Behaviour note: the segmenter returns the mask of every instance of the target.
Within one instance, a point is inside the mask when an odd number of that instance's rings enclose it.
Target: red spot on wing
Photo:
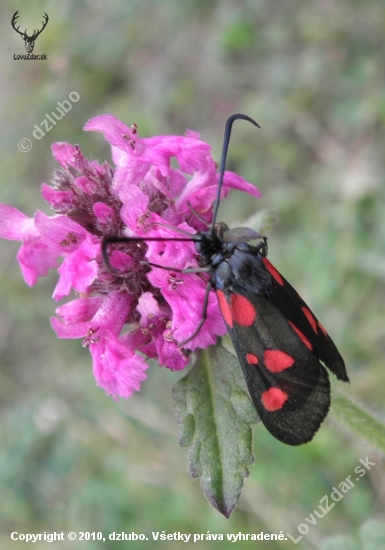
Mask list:
[[[230,303],[227,301],[226,296],[222,290],[216,290],[218,301],[221,311],[226,323],[233,329],[234,321],[241,326],[247,327],[252,325],[257,314],[256,310],[249,300],[245,297],[241,295],[232,293],[230,295]]]
[[[324,328],[322,324],[318,321],[318,325],[319,327],[326,337],[328,336],[326,329]]]
[[[249,353],[247,354],[246,355],[246,359],[249,364],[258,364],[259,361],[257,356],[253,354]]]
[[[252,325],[257,314],[256,310],[249,300],[245,297],[241,295],[232,293],[231,296],[231,311],[233,318],[239,325],[247,327]]]
[[[302,308],[301,308],[303,312],[307,318],[312,327],[315,333],[316,331],[317,333],[317,324],[315,319],[313,315],[310,310],[306,307],[302,306]]]
[[[266,268],[269,272],[272,277],[276,280],[276,282],[282,286],[284,285],[284,281],[282,276],[266,257],[263,257],[262,260]]]
[[[280,372],[292,366],[295,361],[293,357],[284,352],[280,350],[274,349],[276,350],[266,350],[264,353],[264,361],[266,368],[272,372]]]
[[[313,346],[311,343],[306,337],[292,322],[288,321],[290,325],[295,332],[302,341],[308,348],[310,350],[314,349],[313,348]]]
[[[270,412],[276,411],[281,409],[288,398],[288,394],[281,390],[281,389],[273,387],[263,393],[261,397],[262,402],[265,409]]]
[[[216,292],[220,309],[224,319],[227,324],[231,329],[233,326],[233,318],[229,303],[227,302],[226,297],[222,290],[217,290]]]

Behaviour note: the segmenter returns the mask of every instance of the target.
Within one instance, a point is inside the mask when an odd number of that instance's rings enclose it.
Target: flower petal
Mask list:
[[[134,140],[135,138],[130,128],[122,122],[112,115],[100,115],[89,120],[83,128],[86,131],[99,131],[103,132],[105,139],[112,145],[129,154],[133,154],[132,149],[127,138]]]
[[[54,189],[50,186],[44,183],[43,183],[41,188],[41,192],[43,199],[49,203],[52,208],[56,210],[61,209],[66,206],[70,207],[74,199],[74,194],[72,190],[68,191],[61,191]]]
[[[105,225],[113,222],[115,213],[112,207],[103,202],[95,202],[92,208],[93,212],[98,220],[99,224]]]
[[[169,369],[173,371],[178,371],[184,369],[189,362],[189,359],[178,346],[175,342],[167,340],[167,339],[163,333],[156,341],[157,353],[160,366],[165,366]],[[165,334],[169,333],[168,329]]]
[[[76,146],[66,142],[56,142],[51,145],[52,153],[55,159],[59,164],[65,168],[69,165],[72,165],[77,152]]]
[[[35,225],[45,245],[56,250],[58,255],[72,252],[78,248],[84,240],[88,234],[85,228],[67,216],[54,216],[50,217],[46,215],[41,211],[37,211],[35,217]]]
[[[223,183],[224,189],[231,189],[229,188],[240,190],[258,198],[261,198],[261,193],[258,188],[246,181],[245,179],[230,171],[225,171]],[[219,174],[216,179],[219,181]]]
[[[89,328],[89,323],[87,322],[72,324],[67,325],[63,322],[55,317],[50,317],[51,325],[56,334],[58,338],[67,339],[73,339],[84,338],[88,334]]]
[[[33,218],[30,218],[13,206],[0,203],[0,237],[10,240],[15,240],[22,241],[28,238],[37,237],[39,234],[35,227]]]
[[[17,257],[24,279],[29,286],[35,285],[39,277],[47,275],[50,269],[57,267],[57,255],[56,251],[49,248],[38,238],[36,239],[32,239],[24,243],[20,248]]]
[[[144,372],[148,367],[144,359],[141,355],[136,354],[134,350],[122,344],[117,337],[113,335],[110,331],[106,331],[105,336],[96,343],[90,345],[90,349],[93,360],[93,367],[94,375],[98,385],[104,389],[107,393],[116,397],[130,398],[134,391],[139,391],[141,382],[147,377]]]
[[[149,197],[137,187],[133,186],[128,186],[124,192],[119,195],[124,204],[120,211],[121,217],[126,226],[135,232],[138,229],[137,224],[138,219],[148,213],[148,209]]]
[[[54,300],[59,300],[70,293],[71,287],[79,292],[86,292],[88,286],[90,286],[98,274],[98,267],[97,263],[94,259],[100,252],[100,244],[92,241],[91,237],[88,236],[79,247],[65,258],[58,270],[60,277],[53,294]]]
[[[72,324],[91,321],[101,306],[104,300],[104,298],[100,296],[92,296],[94,297],[80,298],[76,299],[60,306],[56,309],[56,313],[61,317],[66,324]]]

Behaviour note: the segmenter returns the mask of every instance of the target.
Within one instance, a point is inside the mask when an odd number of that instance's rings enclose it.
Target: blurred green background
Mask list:
[[[268,211],[269,258],[306,300],[331,333],[345,359],[352,384],[343,389],[384,419],[385,287],[385,130],[385,2],[377,0],[291,0],[203,0],[23,1],[1,1],[0,199],[32,215],[37,208],[49,212],[38,191],[55,167],[49,148],[53,141],[79,143],[87,156],[110,161],[109,148],[100,135],[82,132],[82,125],[92,116],[111,112],[129,125],[135,121],[142,136],[197,130],[213,147],[214,157],[219,160],[224,120],[231,112],[242,111],[255,118],[263,128],[259,130],[241,121],[234,128],[227,166],[260,187],[264,197],[258,201],[234,191],[221,206],[219,218],[236,225],[263,208]],[[385,466],[379,454],[328,418],[311,444],[289,449],[271,437],[261,424],[255,427],[255,460],[238,506],[228,521],[212,509],[187,471],[186,450],[176,448],[176,422],[172,413],[171,388],[181,376],[153,365],[141,392],[128,401],[115,402],[94,385],[90,353],[77,341],[58,341],[48,322],[56,306],[51,297],[56,280],[54,272],[31,289],[24,284],[15,257],[19,244],[0,241],[0,291],[0,548],[23,548],[24,542],[10,542],[9,533],[72,531],[145,533],[149,541],[125,543],[134,548],[190,548],[193,542],[153,543],[150,532],[215,533],[287,533],[298,536],[298,527],[333,487],[344,480],[367,455],[375,465],[296,546],[291,542],[238,543],[244,548],[320,548],[329,536],[351,536],[361,550],[358,532],[367,520],[383,519],[385,506]],[[50,16],[48,26],[36,41],[34,54],[47,54],[47,61],[15,61],[12,55],[25,53],[24,43],[11,27],[11,17],[17,9],[22,30],[40,28],[44,11]],[[81,98],[44,138],[36,140],[31,133],[73,90]],[[55,543],[58,548],[101,548],[99,542],[67,543]],[[201,541],[194,548],[230,547],[234,543]],[[17,144],[22,137],[31,139],[32,151],[20,152]],[[333,548],[349,548],[347,539],[335,539]],[[119,543],[109,542],[104,548],[116,548]]]

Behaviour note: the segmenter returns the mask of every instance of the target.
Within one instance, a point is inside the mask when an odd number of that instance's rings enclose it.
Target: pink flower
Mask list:
[[[157,358],[160,364],[174,370],[181,370],[188,364],[191,351],[211,345],[226,331],[214,291],[210,293],[207,319],[199,333],[182,347],[177,345],[192,335],[201,319],[206,281],[195,274],[184,274],[149,266],[147,262],[180,269],[198,266],[194,242],[168,241],[129,242],[110,245],[109,253],[111,269],[106,266],[101,255],[101,241],[108,236],[166,237],[173,238],[179,235],[172,228],[154,224],[163,223],[191,234],[207,229],[212,219],[212,209],[218,182],[217,170],[208,144],[199,139],[199,135],[191,131],[184,136],[167,135],[140,139],[135,124],[130,128],[111,115],[102,115],[88,121],[84,130],[102,131],[112,147],[112,154],[116,167],[86,160],[79,147],[66,143],[55,143],[52,147],[54,157],[61,166],[54,174],[52,185],[42,184],[42,196],[56,212],[51,218],[39,211],[31,219],[10,205],[0,205],[0,237],[23,242],[17,257],[25,280],[31,286],[52,268],[57,268],[59,276],[52,298],[59,301],[75,290],[80,296],[56,309],[58,318],[52,318],[52,325],[59,338],[83,338],[85,346],[90,348],[97,383],[113,396],[130,397],[146,377],[146,358]],[[234,173],[225,172],[222,195],[226,196],[231,188],[242,190],[256,197],[260,196],[259,191]],[[175,157],[179,167],[173,168],[171,161]]]

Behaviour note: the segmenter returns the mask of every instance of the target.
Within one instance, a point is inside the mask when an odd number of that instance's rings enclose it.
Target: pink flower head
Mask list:
[[[218,180],[217,169],[208,144],[202,141],[196,133],[190,131],[184,136],[166,135],[140,139],[135,124],[130,128],[111,115],[102,115],[89,120],[83,129],[102,132],[112,147],[112,154],[116,167],[87,160],[78,147],[67,143],[55,143],[52,147],[54,157],[61,166],[54,174],[51,185],[42,184],[42,196],[56,212],[51,218],[39,211],[31,219],[10,205],[0,205],[0,237],[23,241],[17,257],[26,283],[32,285],[52,268],[57,268],[59,276],[53,295],[54,300],[60,300],[75,290],[80,296],[56,309],[59,318],[52,318],[52,325],[59,338],[83,338],[84,345],[90,347],[96,382],[113,396],[130,397],[146,377],[146,358],[158,358],[159,364],[174,370],[181,370],[188,364],[191,351],[211,345],[226,331],[214,291],[210,293],[206,321],[197,335],[183,346],[177,345],[192,336],[201,318],[206,281],[195,274],[185,274],[148,265],[154,264],[181,269],[198,267],[196,247],[192,241],[134,241],[109,245],[110,267],[106,266],[101,254],[101,243],[107,236],[180,238],[174,227],[192,235],[207,228],[211,221]],[[231,188],[239,189],[257,197],[261,195],[256,188],[232,172],[225,172],[222,195],[226,196]]]

